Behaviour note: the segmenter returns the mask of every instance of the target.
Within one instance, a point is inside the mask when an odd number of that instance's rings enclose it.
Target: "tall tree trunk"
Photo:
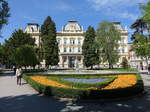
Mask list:
[[[111,64],[109,62],[109,69],[111,69]]]

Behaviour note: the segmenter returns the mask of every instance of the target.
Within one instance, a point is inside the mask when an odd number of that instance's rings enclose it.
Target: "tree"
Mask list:
[[[136,41],[133,41],[133,50],[135,51],[136,55],[146,60],[148,66],[148,61],[150,58],[150,39],[146,39],[148,38],[143,35],[140,35],[136,37]]]
[[[50,16],[48,16],[41,27],[41,34],[43,45],[44,58],[46,62],[46,66],[48,67],[48,65],[54,66],[58,64],[59,60],[59,56],[58,51],[59,51],[58,46],[58,44],[56,40],[56,28],[55,24],[52,20]]]
[[[102,58],[103,62],[107,62],[109,64],[109,68],[113,68],[113,64],[117,63],[119,58],[118,50],[119,44],[118,42],[121,38],[120,32],[116,29],[113,23],[105,21],[104,21],[100,23],[98,28],[97,30],[97,34],[96,39],[98,47],[100,51],[100,54]]]
[[[11,65],[15,65],[16,63],[14,59],[14,55],[16,51],[16,49],[24,45],[29,45],[34,46],[35,44],[35,40],[30,36],[31,35],[24,32],[21,30],[15,30],[17,31],[13,32],[11,37],[7,40],[5,40],[4,47],[7,52],[6,53],[7,57],[6,60],[10,62],[5,63]]]
[[[8,23],[8,17],[10,17],[10,15],[9,10],[10,10],[8,6],[8,3],[4,0],[0,0],[0,32],[3,26],[4,25]]]
[[[10,39],[5,41],[7,47],[8,45],[9,48],[13,48],[14,49],[19,47],[23,45],[27,45],[25,44],[33,46],[35,45],[35,39],[31,37],[31,35],[27,33],[22,30],[18,29],[20,30],[16,30],[16,31],[11,34],[13,35],[9,38]]]
[[[38,63],[39,64],[35,51],[35,50],[32,46],[26,45],[24,45],[16,49],[15,56],[15,61],[18,66],[25,66],[23,67],[31,66],[35,67]]]
[[[147,26],[145,22],[141,19],[137,19],[131,26],[131,29],[135,29],[135,30],[131,38],[133,40],[135,40],[137,36],[138,35],[142,35]]]
[[[134,35],[133,33],[134,38],[133,43],[133,49],[135,52],[137,56],[141,57],[141,58],[146,60],[146,61],[148,65],[148,61],[150,58],[150,49],[149,51],[150,47],[150,13],[149,15],[150,9],[150,2],[149,2],[145,5],[141,5],[140,7],[142,11],[142,17],[135,22],[131,27],[132,28],[135,30]],[[137,33],[136,34],[135,36],[135,33],[136,32],[139,32]],[[137,24],[139,25],[134,25]]]
[[[91,26],[89,26],[88,29],[85,34],[85,37],[82,48],[82,52],[84,57],[83,61],[85,66],[87,67],[91,67],[92,70],[93,66],[93,65],[97,64],[98,60],[99,62],[97,52],[95,44],[95,36],[96,36],[94,28]]]
[[[127,61],[126,57],[123,57],[122,62],[121,64],[123,68],[129,68],[128,59]]]
[[[5,53],[4,49],[2,45],[0,45],[0,64],[3,64],[4,63],[4,59]]]

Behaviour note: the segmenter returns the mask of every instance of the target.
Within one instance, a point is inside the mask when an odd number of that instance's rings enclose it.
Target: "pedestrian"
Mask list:
[[[140,64],[141,70],[143,70],[143,63],[141,61]]]
[[[16,70],[17,81],[17,85],[21,85],[22,72],[21,66],[20,68],[19,66]]]
[[[148,66],[148,75],[150,75],[150,63]]]

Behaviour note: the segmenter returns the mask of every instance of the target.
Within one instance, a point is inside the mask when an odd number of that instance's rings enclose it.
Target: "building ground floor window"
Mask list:
[[[82,68],[83,66],[83,56],[79,55],[63,55],[59,57],[61,58],[60,59],[59,66],[65,68]]]

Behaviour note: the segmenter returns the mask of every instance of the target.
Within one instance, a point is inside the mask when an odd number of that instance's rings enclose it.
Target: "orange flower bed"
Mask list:
[[[104,88],[101,89],[112,89],[123,88],[130,87],[136,84],[137,80],[136,79],[136,75],[117,75],[117,79],[115,80],[107,86]]]
[[[114,89],[123,88],[130,87],[136,84],[137,80],[136,82],[136,75],[132,75],[128,74],[130,75],[114,75],[112,76],[117,77],[114,81],[107,86],[101,89],[103,90],[110,89]],[[49,79],[45,76],[31,76],[32,79],[38,82],[47,86],[52,86],[66,88],[71,88],[78,89],[71,86],[58,83],[60,82],[53,81]],[[98,89],[96,88],[86,88],[89,89]],[[105,77],[113,77],[111,76],[102,76]],[[83,89],[85,89],[84,87]]]
[[[66,88],[70,88],[71,87],[67,85],[63,85],[55,81],[53,81],[46,78],[48,77],[42,76],[31,76],[32,79],[44,85],[49,86],[53,86]]]

